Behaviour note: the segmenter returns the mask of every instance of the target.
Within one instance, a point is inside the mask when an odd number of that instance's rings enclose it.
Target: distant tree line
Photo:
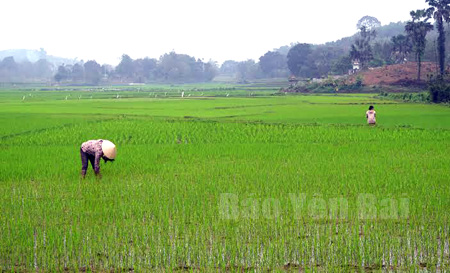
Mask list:
[[[370,67],[377,67],[385,65],[403,63],[409,60],[415,60],[412,39],[405,30],[406,23],[394,23],[381,27],[378,19],[370,16],[365,16],[358,21],[359,32],[352,37],[320,45],[300,43],[284,46],[267,52],[259,58],[259,63],[252,60],[238,62],[233,60],[227,60],[220,67],[219,74],[233,76],[240,82],[261,78],[296,76],[302,78],[315,78],[346,74],[352,69],[354,61],[359,61],[362,69]],[[436,61],[435,47],[427,46],[424,51],[423,59],[429,61]],[[431,34],[430,39],[435,38]]]
[[[41,59],[34,63],[27,61],[18,63],[13,59],[15,58],[10,56],[4,58],[0,63],[0,82],[18,82],[35,81],[50,80],[53,75],[54,65],[50,63],[45,59]]]
[[[237,82],[241,83],[245,83],[249,81],[249,80],[263,78],[265,77],[263,70],[261,68],[260,64],[251,59],[246,60],[238,62],[233,60],[228,60],[223,63],[220,68],[219,74],[229,76],[236,79]]]
[[[62,65],[58,66],[56,73],[53,77],[56,82],[61,83],[68,82],[72,84],[78,84],[82,85],[84,84],[93,85],[97,85],[103,81],[107,81],[109,73],[112,69],[112,67],[107,65],[100,66],[96,61],[92,60],[85,63],[81,62],[70,65]]]
[[[443,49],[450,46],[449,39],[439,38],[439,32],[430,32],[433,28],[428,26],[428,22],[418,26],[415,30],[411,30],[411,26],[418,20],[413,17],[412,21],[405,23],[393,23],[382,27],[378,19],[370,16],[365,16],[358,21],[357,26],[360,31],[352,37],[342,39],[338,41],[320,45],[301,43],[293,44],[269,51],[259,58],[258,64],[252,60],[238,62],[231,60],[225,61],[220,68],[220,74],[229,75],[234,75],[237,80],[243,82],[253,79],[272,77],[285,77],[292,75],[302,78],[315,78],[346,74],[353,69],[353,62],[358,62],[360,69],[364,70],[370,67],[379,67],[384,65],[399,64],[409,61],[427,61],[438,62],[450,61],[450,54],[437,54],[436,45],[439,41],[444,41]],[[444,32],[443,37],[449,36],[449,32]],[[422,14],[431,14],[429,9]],[[449,6],[441,3],[440,8]],[[418,37],[421,29],[423,38]],[[420,46],[418,41],[423,41]],[[448,13],[442,12],[443,16]]]
[[[217,65],[213,62],[204,62],[188,55],[171,52],[160,57],[159,60],[151,58],[142,58],[133,60],[130,56],[124,54],[119,64],[114,68],[108,65],[100,66],[96,61],[89,61],[83,64],[67,65],[63,65],[59,66],[54,78],[57,82],[83,83],[96,85],[102,82],[115,83],[137,83],[160,82],[178,82],[182,83],[191,82],[209,82],[217,75]]]
[[[74,64],[63,64],[56,67],[45,59],[42,59],[34,63],[26,61],[16,62],[12,56],[6,57],[0,61],[0,82],[35,82],[50,81],[63,84],[92,85],[118,83],[177,82],[183,83],[190,82],[209,82],[218,74],[218,68],[216,63],[212,61],[206,62],[184,54],[178,54],[173,52],[162,55],[159,59],[147,58],[133,59],[125,54],[122,57],[121,61],[115,68],[108,64],[101,65],[94,60],[90,60],[86,62],[82,61]]]

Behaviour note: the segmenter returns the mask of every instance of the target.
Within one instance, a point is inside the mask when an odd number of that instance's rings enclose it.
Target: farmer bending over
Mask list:
[[[91,140],[84,142],[81,146],[80,150],[82,166],[81,174],[83,179],[85,177],[88,166],[88,160],[89,160],[93,168],[96,175],[97,176],[101,177],[100,172],[100,157],[106,162],[110,161],[114,161],[116,154],[116,147],[111,141],[99,139],[100,140]]]

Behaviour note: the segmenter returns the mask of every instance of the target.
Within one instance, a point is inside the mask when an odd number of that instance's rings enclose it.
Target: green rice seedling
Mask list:
[[[1,137],[0,180],[0,269],[6,271],[119,271],[124,270],[147,271],[235,271],[242,270],[259,271],[302,270],[306,271],[395,270],[401,271],[446,269],[449,265],[448,195],[449,125],[449,108],[444,106],[379,101],[370,95],[310,96],[269,96],[251,89],[222,90],[216,86],[205,86],[203,99],[197,99],[192,86],[155,86],[128,90],[126,86],[116,90],[86,89],[37,91],[22,103],[20,97],[29,94],[28,90],[0,91],[3,106],[0,110]],[[103,178],[98,180],[89,172],[85,181],[79,178],[79,146],[85,139],[109,138],[117,144],[119,153],[116,162],[102,165]],[[376,127],[366,127],[363,113],[368,102],[375,102],[380,121]],[[193,95],[180,100],[181,89]],[[157,100],[150,93],[158,94]]]

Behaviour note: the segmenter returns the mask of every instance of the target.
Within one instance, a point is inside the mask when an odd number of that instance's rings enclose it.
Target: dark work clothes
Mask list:
[[[101,140],[91,140],[84,142],[81,146],[80,150],[82,165],[82,170],[81,174],[84,176],[86,173],[88,166],[88,161],[90,162],[93,168],[95,173],[98,174],[100,171],[100,160],[103,156],[102,144],[103,140],[99,139]]]

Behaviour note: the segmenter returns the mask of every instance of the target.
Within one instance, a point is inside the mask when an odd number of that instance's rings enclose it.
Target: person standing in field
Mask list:
[[[105,164],[109,161],[114,162],[116,155],[116,147],[111,141],[107,140],[100,139],[98,140],[90,140],[82,143],[80,150],[82,166],[81,174],[82,178],[85,178],[86,172],[88,168],[88,161],[90,162],[94,171],[96,176],[101,177],[100,172],[100,161],[101,157],[105,162]]]
[[[375,125],[376,123],[376,111],[374,110],[374,106],[370,106],[368,111],[366,111],[367,124],[368,123],[370,125]]]

